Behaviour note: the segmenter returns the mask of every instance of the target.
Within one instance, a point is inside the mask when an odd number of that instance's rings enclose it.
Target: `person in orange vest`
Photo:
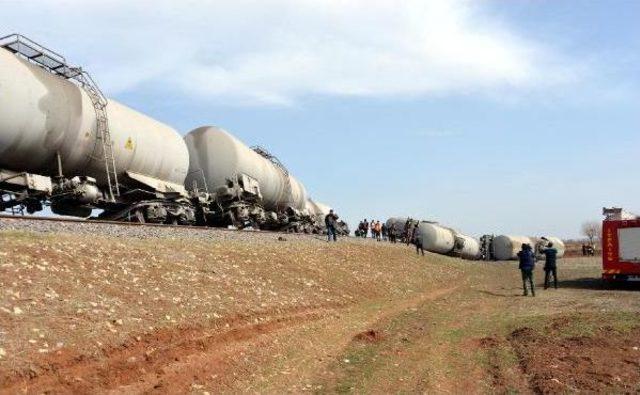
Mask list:
[[[381,225],[380,221],[376,221],[375,228],[375,233],[376,239],[377,241],[381,241]]]

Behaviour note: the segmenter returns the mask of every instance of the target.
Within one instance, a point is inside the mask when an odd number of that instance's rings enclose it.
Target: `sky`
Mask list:
[[[640,213],[640,187],[637,158],[640,147],[640,23],[640,1],[544,0],[382,0],[90,1],[0,0],[0,34],[20,33],[52,49],[89,71],[108,96],[166,123],[184,135],[198,126],[215,125],[226,129],[250,146],[261,145],[277,156],[306,187],[311,197],[333,207],[353,228],[361,218],[385,220],[392,215],[438,221],[469,235],[496,234],[579,237],[581,222],[600,219],[602,206],[619,206]]]

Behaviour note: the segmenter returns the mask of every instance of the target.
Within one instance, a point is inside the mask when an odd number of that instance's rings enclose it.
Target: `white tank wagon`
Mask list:
[[[418,224],[419,236],[422,238],[423,246],[428,251],[441,254],[459,256],[465,259],[477,259],[480,255],[480,246],[478,241],[473,237],[462,234],[451,228],[445,227],[433,222],[423,221]]]
[[[186,185],[194,185],[200,190],[204,189],[211,193],[219,209],[225,213],[223,218],[216,217],[213,222],[217,224],[243,226],[247,223],[260,228],[307,232],[321,232],[324,227],[324,217],[330,210],[329,206],[309,199],[305,188],[296,178],[292,176],[276,158],[261,148],[251,148],[223,129],[211,126],[206,126],[195,129],[186,135],[185,140],[189,153],[190,162]]]
[[[522,244],[527,244],[533,247],[535,246],[535,242],[531,237],[523,236],[504,235],[494,236],[491,245],[491,254],[495,260],[513,260],[517,259],[517,254],[521,249]]]
[[[394,234],[397,239],[402,240],[406,237],[405,233],[405,229],[407,221],[418,222],[408,217],[391,217],[386,221],[386,225],[387,229],[391,229],[393,225]]]
[[[465,259],[475,260],[480,258],[480,243],[476,238],[458,233],[456,233],[456,247],[457,255]]]
[[[66,65],[63,58],[54,53],[46,60],[63,64],[65,72],[53,71],[32,63],[7,50],[0,48],[0,175],[5,185],[25,183],[28,177],[50,177],[53,183],[46,193],[65,197],[51,200],[53,210],[66,214],[85,216],[91,212],[91,208],[120,209],[126,206],[126,194],[135,191],[148,191],[156,200],[164,194],[185,197],[184,183],[188,167],[188,151],[180,135],[170,127],[110,99],[102,116],[96,108],[97,89],[93,95],[87,87],[71,81],[84,75]],[[105,149],[98,126],[98,117],[105,117],[108,124],[109,150]],[[106,196],[108,182],[114,183],[117,178],[121,196]],[[110,174],[105,164],[105,152],[112,156],[114,165]],[[45,53],[45,49],[30,41],[24,41],[37,49]],[[35,211],[42,205],[34,205],[30,211]]]
[[[489,260],[518,260],[517,254],[521,249],[523,244],[528,244],[536,251],[538,258],[542,257],[541,251],[551,242],[558,251],[558,258],[563,257],[565,252],[565,245],[563,241],[556,237],[534,237],[506,235],[483,235],[480,240],[482,259]]]
[[[455,232],[448,228],[443,227],[435,223],[422,221],[418,226],[419,236],[422,238],[423,248],[431,252],[442,254],[450,254],[453,250],[455,246]]]
[[[557,258],[560,258],[564,256],[566,249],[565,243],[559,238],[550,236],[546,236],[538,239],[536,246],[536,250],[539,252],[548,246],[549,243],[552,243],[554,248],[557,250]]]
[[[227,185],[229,179],[233,179],[242,174],[248,175],[259,183],[259,188],[265,209],[275,211],[281,208],[291,207],[298,210],[306,209],[307,194],[303,185],[292,176],[286,173],[274,163],[253,150],[225,130],[211,126],[197,128],[190,132],[184,137],[189,152],[190,164],[186,185],[191,185],[194,181],[201,184],[202,178],[197,172],[202,172],[209,191],[214,191],[219,187]]]

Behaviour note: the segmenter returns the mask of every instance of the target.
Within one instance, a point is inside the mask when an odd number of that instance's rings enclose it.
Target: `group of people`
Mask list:
[[[407,244],[416,244],[417,250],[422,250],[422,254],[424,255],[424,251],[422,248],[421,238],[419,236],[418,222],[410,219],[407,220],[403,228],[397,229],[396,224],[392,222],[388,225],[385,223],[378,220],[373,220],[370,222],[366,219],[360,222],[355,232],[356,237],[366,238],[370,236],[372,238],[378,241],[388,241],[392,243],[397,243],[398,239]]]
[[[355,236],[358,237],[366,238],[370,231],[370,236],[378,241],[387,240],[388,238],[388,229],[386,223],[382,223],[378,220],[373,220],[370,222],[366,219],[365,219],[359,223],[358,227],[355,232]]]
[[[527,281],[530,286],[531,295],[535,297],[535,292],[533,276],[535,267],[536,255],[532,248],[529,244],[522,244],[520,253],[518,251],[519,269],[521,270],[524,294],[524,297],[528,295]],[[553,276],[554,286],[556,290],[558,287],[556,258],[557,258],[557,249],[553,247],[553,243],[549,242],[546,247],[541,251],[545,256],[545,263],[543,268],[545,273],[544,288],[545,290],[549,288],[550,282],[550,277]]]

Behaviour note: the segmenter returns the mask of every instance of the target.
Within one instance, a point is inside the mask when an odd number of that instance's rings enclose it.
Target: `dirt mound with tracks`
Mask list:
[[[604,328],[590,335],[572,336],[567,337],[560,335],[559,327],[565,325],[557,320],[551,325],[546,328],[546,333],[541,333],[526,327],[518,329],[511,334],[510,340],[519,358],[523,372],[528,376],[531,388],[538,393],[564,393],[568,392],[609,393],[626,393],[638,391],[638,383],[640,383],[640,328],[635,328],[626,333],[609,328]]]
[[[599,259],[575,258],[560,261],[560,289],[538,291],[536,298],[522,297],[520,274],[514,262],[471,262],[438,255],[416,256],[411,247],[358,239],[344,239],[334,244],[312,237],[297,236],[279,242],[276,235],[226,232],[218,239],[213,232],[204,239],[181,235],[142,237],[104,235],[37,233],[22,230],[0,233],[0,393],[291,393],[307,392],[408,393],[484,393],[633,392],[640,388],[638,348],[640,344],[640,300],[635,289],[603,289],[592,279],[600,274]]]
[[[314,237],[292,237],[285,243],[278,241],[277,235],[244,234],[237,240],[133,239],[68,234],[64,235],[0,232],[4,242],[0,244],[0,326],[6,331],[0,341],[0,382],[4,383],[1,393],[32,392],[88,393],[99,389],[120,392],[182,392],[203,388],[223,390],[237,381],[237,375],[250,376],[255,369],[243,370],[247,363],[257,366],[268,356],[284,352],[280,347],[284,333],[303,331],[314,325],[338,325],[339,338],[348,340],[361,335],[363,341],[376,341],[380,335],[366,330],[369,315],[362,321],[353,321],[350,316],[353,310],[373,304],[380,307],[370,313],[373,317],[417,301],[457,270],[444,268],[414,256],[408,247],[344,240],[333,245]]]

